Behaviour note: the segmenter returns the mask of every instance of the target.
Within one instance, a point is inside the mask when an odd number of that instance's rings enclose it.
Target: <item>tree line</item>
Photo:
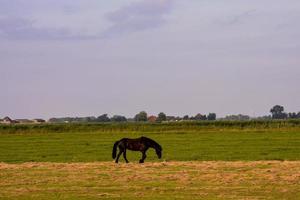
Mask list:
[[[138,113],[132,118],[126,118],[125,116],[119,115],[115,115],[111,117],[108,116],[108,114],[104,114],[97,117],[92,116],[88,117],[73,117],[53,118],[49,119],[49,122],[56,123],[62,123],[83,122],[126,122],[130,121],[135,122],[156,122],[173,121],[202,120],[216,120],[216,114],[214,113],[209,113],[208,115],[198,114],[194,116],[189,117],[188,115],[182,116],[184,117],[174,116],[167,116],[164,112],[160,112],[157,116],[151,115],[149,116],[146,111],[142,111]]]
[[[300,112],[297,113],[293,112],[288,113],[284,112],[284,107],[280,105],[274,105],[276,106],[272,107],[270,111],[272,115],[272,119],[300,119]]]
[[[154,122],[158,122],[156,123],[167,121],[206,121],[213,121],[218,119],[216,113],[202,114],[199,113],[194,116],[186,115],[182,117],[176,116],[167,116],[164,112],[160,112],[157,116],[153,115],[148,115],[148,112],[142,111],[138,113],[132,118],[127,118],[121,115],[115,115],[109,118],[108,114],[104,114],[97,117],[92,116],[90,117],[78,117],[50,118],[49,122],[57,123],[61,123],[82,122]],[[223,118],[219,118],[218,120],[234,121],[245,121],[253,119],[260,120],[284,119],[300,119],[300,112],[297,113],[295,112],[286,113],[283,106],[279,105],[274,105],[270,110],[271,115],[269,115],[253,118],[247,115],[237,114],[239,115],[229,115]]]

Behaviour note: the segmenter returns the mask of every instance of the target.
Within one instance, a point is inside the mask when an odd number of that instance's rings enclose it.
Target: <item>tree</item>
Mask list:
[[[93,116],[89,116],[91,117],[86,117],[82,118],[82,121],[85,122],[95,122],[96,120],[97,119]]]
[[[287,114],[285,113],[284,112],[284,107],[279,105],[275,105],[270,111],[272,114],[272,118],[275,119],[285,119],[287,118]]]
[[[102,114],[104,115],[99,116],[97,119],[98,122],[110,122],[110,119],[107,114]]]
[[[111,119],[112,122],[126,122],[127,121],[126,117],[118,115],[114,115]]]
[[[200,114],[198,114],[193,118],[196,120],[207,120],[207,119],[206,115],[203,115],[199,113]]]
[[[216,120],[216,114],[214,113],[209,113],[209,115],[207,117],[208,120]]]
[[[289,113],[288,116],[288,118],[292,119],[296,119],[297,117],[297,115],[294,111],[293,113]]]
[[[183,120],[189,120],[189,116],[187,115],[186,114],[183,118]]]
[[[138,122],[141,121],[147,121],[148,117],[147,118],[147,113],[145,111],[141,111],[141,112],[135,115],[134,120]]]
[[[297,118],[300,119],[300,112],[297,113]]]
[[[167,117],[165,113],[161,112],[158,114],[158,117],[156,121],[159,122],[166,121],[167,119]]]

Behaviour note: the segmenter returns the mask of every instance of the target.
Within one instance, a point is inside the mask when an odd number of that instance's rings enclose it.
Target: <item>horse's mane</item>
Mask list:
[[[160,150],[162,150],[161,144],[160,146],[156,141],[155,141],[149,138],[142,136],[141,139],[143,139],[151,143],[157,148]]]

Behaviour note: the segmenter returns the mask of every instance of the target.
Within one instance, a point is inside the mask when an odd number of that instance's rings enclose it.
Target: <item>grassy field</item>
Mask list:
[[[111,152],[113,143],[123,137],[133,137],[147,136],[156,140],[163,146],[163,160],[168,161],[190,161],[194,160],[211,161],[215,160],[230,161],[246,160],[246,161],[269,160],[300,160],[300,120],[290,120],[288,121],[262,121],[228,122],[221,121],[213,122],[188,122],[155,124],[145,123],[126,123],[64,124],[53,124],[0,126],[0,162],[14,163],[29,162],[82,162],[111,161]],[[137,161],[141,154],[134,152],[128,152],[129,161]],[[155,157],[154,152],[150,150],[146,161],[158,161]]]
[[[216,160],[229,161],[248,160],[246,161],[267,160],[300,160],[300,130],[233,130],[229,129],[227,130],[217,131],[213,130],[207,131],[195,131],[177,132],[171,131],[158,133],[140,132],[130,132],[108,133],[98,132],[76,133],[41,133],[19,134],[0,134],[0,162],[14,163],[27,162],[83,162],[106,161],[112,161],[111,154],[113,143],[123,137],[138,137],[142,135],[150,137],[159,142],[163,147],[163,160],[170,161],[189,161],[196,160],[211,161]],[[130,161],[136,161],[141,157],[140,153],[134,152],[128,152],[128,157]],[[149,150],[147,161],[158,161],[155,156],[154,150]]]
[[[138,164],[122,164],[116,165],[111,162],[91,163],[74,163],[70,164],[54,163],[34,163],[12,164],[0,164],[0,198],[7,199],[71,199],[171,199],[268,199],[272,200],[277,199],[300,199],[300,162],[276,161],[242,162],[219,162],[169,162]]]
[[[0,199],[133,199],[137,198],[150,199],[300,199],[300,126],[299,121],[272,121],[268,122],[223,122],[151,124],[60,124],[0,126]],[[137,163],[141,155],[136,152],[128,152],[128,157],[130,164],[114,164],[111,155],[113,143],[123,137],[138,137],[143,135],[153,138],[163,146],[163,159],[158,160],[153,150],[149,151],[146,163],[141,165]]]

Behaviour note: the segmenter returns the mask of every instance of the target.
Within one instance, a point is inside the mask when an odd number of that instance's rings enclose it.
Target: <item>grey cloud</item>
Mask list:
[[[56,0],[47,0],[43,1],[35,0],[26,1],[18,0],[13,1],[5,0],[0,0],[0,39],[18,39],[25,40],[23,39],[36,40],[65,40],[74,39],[81,40],[100,39],[107,38],[124,34],[157,28],[165,24],[166,22],[165,16],[171,10],[174,0],[141,0],[122,7],[116,11],[106,14],[105,17],[111,24],[108,28],[100,32],[88,35],[82,34],[78,30],[76,34],[68,27],[59,28],[46,26],[40,27],[37,22],[41,21],[31,20],[36,18],[38,16],[32,16],[35,10],[60,10],[66,15],[78,12],[80,0],[73,1],[69,0],[63,2]]]
[[[12,40],[86,40],[95,39],[99,38],[96,36],[84,35],[79,33],[77,34],[72,33],[71,29],[65,28],[43,28],[37,27],[35,26],[35,22],[32,20],[20,18],[12,18],[8,17],[10,18],[0,18],[0,39],[2,38]]]
[[[20,18],[13,18],[9,17],[7,18],[0,18],[0,36],[4,38],[13,39],[57,39],[72,38],[71,34],[70,33],[67,29],[56,29],[39,28],[34,26],[34,21],[29,20]]]
[[[162,26],[166,23],[165,15],[171,10],[174,0],[142,0],[144,1],[135,2],[128,5],[106,15],[107,20],[113,24],[110,27],[102,33],[102,37],[109,37],[121,35],[125,33],[128,33],[152,29]]]
[[[68,10],[68,12],[71,8],[73,9],[78,7],[82,1],[83,0],[63,0],[65,1],[57,0],[42,0],[44,1],[38,0],[0,0],[0,15],[19,16],[30,14],[34,11],[44,10],[49,10],[53,9],[58,10],[64,10],[66,6]]]
[[[65,14],[65,15],[74,13],[78,11],[80,7],[80,3],[83,0],[67,0],[63,1],[57,0],[46,0],[42,1],[36,0],[30,0],[26,1],[22,0],[0,0],[0,39],[4,39],[33,40],[49,40],[72,39],[85,39],[89,37],[78,34],[74,34],[69,27],[63,27],[59,28],[55,27],[50,27],[46,24],[42,27],[38,26],[38,18],[41,14],[41,10],[45,13],[55,11],[57,11]],[[38,15],[34,14],[39,13]]]
[[[255,13],[257,11],[255,10],[250,10],[248,11],[247,11],[238,15],[233,16],[229,21],[230,24],[235,24],[239,23],[244,19],[249,17]]]
[[[246,20],[250,18],[252,16],[258,11],[256,10],[249,10],[247,11],[241,12],[240,14],[232,15],[225,18],[216,20],[216,23],[220,25],[234,25],[242,23]]]

